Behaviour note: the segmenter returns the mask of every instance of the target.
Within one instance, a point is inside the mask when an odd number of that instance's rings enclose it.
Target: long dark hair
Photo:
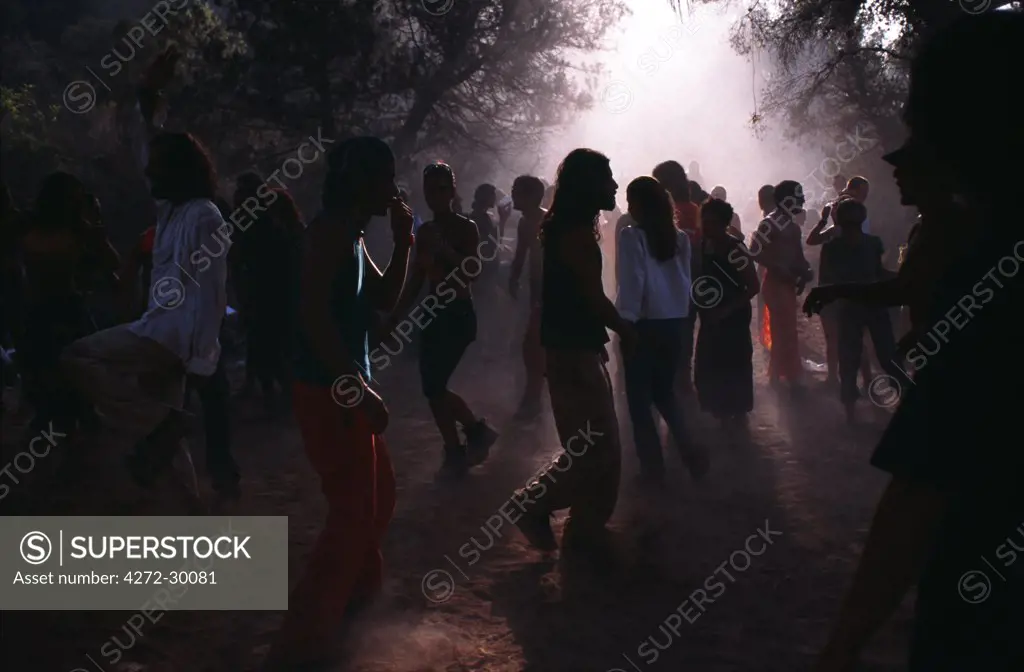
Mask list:
[[[175,133],[160,133],[152,140],[151,147],[154,153],[159,152],[165,164],[162,168],[166,172],[168,197],[172,202],[181,203],[195,199],[215,200],[217,189],[217,176],[213,161],[204,145],[190,133]]]
[[[637,214],[637,226],[645,233],[654,258],[662,262],[672,258],[678,253],[678,230],[675,223],[675,210],[669,193],[663,185],[650,176],[643,176],[633,180],[627,187],[627,200],[631,207]]]
[[[84,184],[75,176],[65,172],[54,172],[44,178],[33,207],[33,225],[39,229],[51,231],[67,229],[78,231],[85,225],[86,200],[89,196]]]
[[[556,229],[580,225],[585,222],[591,226],[596,239],[600,237],[598,226],[600,206],[595,197],[595,193],[607,176],[610,165],[610,158],[594,150],[583,148],[573,150],[567,155],[558,168],[553,199],[542,226],[541,238],[546,237],[547,233]]]
[[[381,180],[385,171],[393,171],[395,160],[394,155],[386,142],[373,136],[361,136],[348,139],[329,152],[327,159],[328,169],[324,181],[321,199],[323,208],[329,212],[338,212],[351,206],[365,194],[375,180]]]
[[[670,160],[658,164],[651,174],[667,189],[675,203],[691,203],[690,183],[685,170],[680,163]]]

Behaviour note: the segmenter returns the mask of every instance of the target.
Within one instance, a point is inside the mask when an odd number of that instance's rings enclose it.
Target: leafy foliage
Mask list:
[[[442,14],[432,14],[421,0],[215,0],[191,4],[156,31],[138,29],[152,3],[121,0],[133,6],[136,20],[117,22],[71,14],[58,33],[39,30],[42,9],[14,17],[24,30],[3,45],[3,163],[20,166],[11,190],[27,196],[44,173],[59,167],[79,174],[89,185],[110,184],[107,195],[97,186],[100,198],[124,202],[139,220],[135,195],[141,186],[124,141],[123,122],[134,106],[134,88],[144,68],[171,42],[185,55],[176,82],[167,93],[171,104],[170,122],[197,135],[214,151],[222,177],[252,169],[267,173],[310,134],[335,139],[357,134],[375,134],[392,142],[404,170],[411,171],[419,161],[443,156],[485,174],[510,151],[527,152],[571,114],[592,104],[598,68],[580,65],[577,56],[600,49],[607,30],[627,12],[623,0],[457,0]],[[62,100],[73,81],[95,89],[95,106],[80,115]]]
[[[772,72],[754,121],[762,123],[771,118],[783,118],[792,136],[799,136],[807,129],[832,129],[840,135],[851,132],[865,121],[875,128],[885,145],[897,144],[901,136],[900,110],[905,96],[910,59],[920,39],[933,29],[965,13],[958,3],[933,0],[778,0],[701,0],[707,3],[741,2],[749,10],[734,29],[731,42],[738,52],[754,58],[768,58]],[[1008,0],[994,0],[987,11],[1013,3]],[[670,0],[675,7],[686,3]]]

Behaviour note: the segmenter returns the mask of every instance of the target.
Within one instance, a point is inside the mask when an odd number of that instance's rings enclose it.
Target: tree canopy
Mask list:
[[[731,0],[667,0],[679,11],[691,11],[701,4],[740,3],[747,11],[733,28],[732,43],[738,52],[769,63],[770,75],[754,122],[773,117],[783,120],[788,131],[797,136],[809,128],[831,129],[840,134],[851,132],[864,121],[875,127],[884,145],[891,146],[901,139],[900,110],[905,97],[910,60],[919,41],[933,30],[967,13],[1020,7],[1020,3],[1008,0]]]
[[[43,173],[60,167],[80,174],[88,183],[109,181],[138,186],[128,179],[121,120],[134,105],[134,88],[144,67],[170,43],[185,54],[170,92],[172,124],[195,133],[213,150],[222,176],[275,167],[274,162],[311,134],[336,139],[359,134],[375,134],[391,142],[404,170],[438,156],[474,156],[479,163],[500,161],[507,153],[527,151],[572,114],[591,105],[600,70],[577,56],[603,48],[604,35],[628,11],[623,0],[463,0],[441,3],[416,0],[216,0],[189,4],[163,22],[153,20],[152,2],[121,0],[132,19],[87,16],[83,1],[62,17],[55,12],[56,0],[43,0],[5,11],[4,67],[2,86],[3,162],[20,166],[10,186],[17,193],[29,193]]]

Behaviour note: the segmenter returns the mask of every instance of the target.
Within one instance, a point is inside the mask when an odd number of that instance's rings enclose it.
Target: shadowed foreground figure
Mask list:
[[[1020,483],[1024,460],[1019,439],[1019,417],[1024,398],[1018,383],[1024,374],[1019,356],[1023,274],[1018,272],[1024,253],[1020,220],[1019,186],[1024,176],[1019,158],[1024,151],[1024,128],[1014,96],[1024,58],[1024,13],[993,11],[959,20],[925,44],[912,66],[906,121],[910,132],[902,170],[922,169],[924,175],[951,184],[970,224],[957,230],[958,246],[952,263],[943,265],[920,317],[919,346],[931,331],[951,323],[962,325],[916,369],[915,376],[877,448],[871,463],[893,475],[879,503],[849,594],[816,669],[820,672],[852,672],[863,648],[916,583],[917,601],[909,664],[910,672],[1006,672],[1024,670],[1024,556],[1024,490]],[[973,96],[949,96],[949,82],[972,81]],[[920,180],[903,172],[900,184],[902,189]],[[928,254],[941,253],[941,246],[928,249]]]
[[[140,88],[135,147],[158,208],[152,255],[152,290],[146,310],[140,319],[82,338],[65,349],[61,362],[81,393],[93,404],[116,433],[138,442],[128,465],[136,480],[143,483],[152,475],[160,473],[181,450],[182,414],[186,377],[205,386],[216,372],[221,352],[218,336],[227,305],[227,255],[207,256],[202,247],[215,240],[224,220],[214,201],[217,181],[214,166],[204,146],[189,133],[163,133],[155,120],[161,90],[171,79],[178,54],[171,49],[163,53],[146,72]],[[187,486],[196,494],[194,471]],[[207,259],[209,264],[200,270],[199,260]],[[192,282],[201,273],[203,282]]]
[[[293,407],[307,457],[320,478],[328,509],[326,522],[302,576],[289,598],[289,610],[264,667],[267,671],[296,672],[329,662],[337,628],[346,615],[351,616],[379,592],[382,580],[381,542],[395,507],[395,480],[383,435],[389,414],[381,398],[370,388],[369,332],[373,310],[391,310],[402,290],[412,241],[412,214],[408,206],[397,199],[394,158],[388,145],[375,137],[360,137],[348,141],[331,152],[323,192],[323,212],[311,222],[305,233],[299,282],[298,327],[293,394]],[[394,249],[387,270],[381,274],[363,247],[364,230],[372,217],[386,215],[390,207]]]
[[[598,541],[617,503],[621,457],[617,420],[606,366],[608,327],[620,335],[624,351],[631,354],[637,341],[633,327],[621,317],[603,291],[601,251],[598,244],[598,214],[614,208],[617,188],[607,157],[588,149],[576,149],[566,157],[559,168],[555,196],[542,228],[543,278],[540,335],[546,354],[546,371],[553,414],[563,453],[525,487],[513,495],[525,512],[517,524],[529,541],[539,548],[549,550],[556,547],[550,519],[553,511],[570,508],[570,519],[565,533],[577,542]]]
[[[92,198],[78,179],[66,173],[53,173],[44,180],[31,215],[27,219],[27,230],[20,238],[18,249],[23,277],[19,277],[22,292],[15,341],[16,357],[27,395],[37,413],[32,425],[45,428],[48,422],[55,422],[66,431],[74,426],[81,408],[57,364],[61,350],[76,340],[96,330],[87,308],[84,293],[99,277],[107,289],[116,287],[119,259],[91,214],[89,202]]]

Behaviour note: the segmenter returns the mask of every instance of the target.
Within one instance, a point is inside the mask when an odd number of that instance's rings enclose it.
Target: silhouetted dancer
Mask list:
[[[323,210],[305,229],[297,287],[298,307],[293,407],[307,457],[319,477],[328,508],[327,519],[300,579],[289,597],[289,609],[263,669],[287,672],[330,660],[339,624],[378,594],[382,581],[381,543],[395,506],[395,480],[383,433],[388,423],[388,409],[370,386],[370,329],[373,310],[391,310],[402,290],[412,241],[412,213],[408,206],[397,199],[394,156],[386,143],[374,137],[359,137],[344,142],[330,152],[323,190]],[[372,217],[389,214],[394,245],[391,261],[382,275],[363,246],[365,229]]]
[[[675,210],[675,224],[690,237],[691,258],[690,263],[691,279],[699,278],[701,273],[699,254],[701,233],[700,229],[699,206],[691,200],[691,185],[686,173],[681,164],[675,161],[666,161],[656,166],[651,175],[661,183],[671,196]],[[677,385],[682,395],[689,396],[693,392],[692,369],[694,346],[694,337],[697,315],[694,310],[685,319],[682,335],[680,364],[677,375]]]
[[[616,306],[623,319],[633,323],[639,337],[633,353],[622,352],[625,386],[637,454],[641,467],[641,479],[658,485],[664,481],[664,462],[658,430],[651,412],[653,405],[664,419],[682,459],[696,479],[702,477],[708,468],[706,454],[694,448],[675,390],[675,375],[680,362],[685,321],[695,307],[691,305],[691,253],[689,236],[676,227],[674,210],[670,195],[656,179],[644,176],[633,180],[627,188],[628,213],[635,224],[623,228],[619,236],[616,273],[618,281]]]
[[[1024,526],[1024,490],[1020,486],[1024,455],[1016,438],[1022,399],[1017,383],[1024,374],[1020,357],[1009,354],[1019,352],[1023,274],[1017,272],[1024,257],[1019,214],[1019,186],[1024,175],[1018,159],[1024,151],[1024,133],[1019,107],[1009,92],[1020,77],[1018,64],[1024,60],[1024,13],[994,10],[958,20],[926,41],[913,63],[905,117],[915,158],[904,162],[903,176],[913,183],[934,179],[951,187],[966,212],[951,263],[944,264],[922,314],[920,347],[927,333],[944,333],[946,337],[918,367],[871,461],[892,476],[875,513],[850,591],[816,671],[855,670],[860,652],[916,583],[916,609],[910,648],[909,672],[1007,671],[1024,669],[1020,635],[1024,630]],[[949,97],[949,82],[972,81],[973,96]]]
[[[91,196],[77,178],[67,173],[53,173],[44,180],[19,245],[19,256],[22,273],[20,304],[21,316],[15,347],[24,390],[36,413],[32,425],[37,430],[44,430],[53,422],[66,433],[74,429],[84,410],[81,399],[71,388],[58,363],[61,352],[74,341],[97,330],[86,305],[85,291],[95,286],[115,292],[119,285],[116,273],[121,264],[102,228],[95,226],[88,216]]]
[[[179,451],[186,375],[192,375],[198,385],[206,384],[216,371],[221,351],[218,336],[226,308],[227,255],[211,256],[204,247],[213,245],[224,219],[214,203],[217,174],[204,146],[188,133],[162,133],[153,120],[161,99],[160,90],[170,79],[179,54],[170,49],[163,53],[146,73],[139,91],[139,130],[135,140],[158,212],[153,251],[152,287],[146,312],[136,321],[108,329],[77,341],[66,349],[62,359],[67,371],[116,433],[132,437],[133,444],[145,438],[128,462],[136,481],[144,482],[153,474],[159,474]],[[195,496],[195,472],[186,476]],[[143,143],[143,133],[152,139]],[[200,271],[200,260],[207,262]]]
[[[868,332],[885,370],[897,386],[904,384],[901,363],[897,358],[895,339],[888,310],[884,307],[856,302],[842,301],[835,306],[835,313],[841,399],[846,409],[848,422],[855,420],[855,402],[860,397],[856,380],[861,358],[865,330]],[[849,199],[838,202],[836,224],[841,233],[823,245],[820,262],[819,282],[826,285],[834,283],[868,284],[883,279],[884,269],[882,265],[883,245],[880,238],[862,232],[862,225],[867,209],[857,200]],[[870,388],[870,379],[865,386]]]
[[[526,373],[526,386],[516,415],[517,419],[529,419],[541,414],[541,399],[544,383],[544,352],[540,337],[542,275],[543,271],[543,253],[540,241],[541,224],[547,212],[541,206],[545,188],[541,179],[528,175],[517,177],[512,186],[513,207],[521,213],[517,228],[516,249],[509,276],[509,292],[513,299],[518,299],[520,280],[525,267],[527,273],[529,310],[529,316],[522,342],[522,355]]]
[[[631,353],[636,343],[635,329],[621,317],[602,289],[602,260],[597,231],[599,212],[614,209],[617,187],[607,157],[590,149],[577,149],[570,152],[559,167],[555,198],[542,226],[543,278],[541,313],[541,340],[546,352],[546,372],[553,414],[563,452],[513,497],[525,512],[517,524],[529,541],[540,549],[554,549],[556,544],[551,527],[551,512],[567,508],[571,511],[565,539],[586,543],[600,540],[617,501],[621,463],[619,432],[606,365],[609,328],[620,335],[625,352]]]
[[[463,398],[448,387],[450,379],[467,349],[477,336],[477,318],[470,284],[479,276],[482,262],[480,240],[476,226],[473,221],[453,211],[452,204],[455,194],[455,177],[450,167],[440,162],[427,167],[423,176],[424,194],[434,219],[424,223],[416,235],[415,269],[403,292],[386,331],[393,332],[399,317],[405,315],[416,300],[425,281],[429,281],[430,291],[420,307],[429,316],[422,332],[419,359],[422,388],[444,442],[443,467],[458,472],[483,461],[497,437],[495,430],[482,418],[475,415]],[[459,434],[459,424],[465,436],[464,443]]]
[[[774,187],[775,208],[759,225],[753,236],[750,251],[755,261],[766,270],[761,286],[767,311],[770,316],[771,348],[769,360],[769,380],[775,385],[782,379],[790,383],[792,394],[799,395],[804,391],[803,383],[804,374],[797,329],[797,298],[814,275],[803,253],[801,227],[805,217],[803,189],[799,183],[787,179]]]
[[[700,298],[700,329],[697,337],[695,361],[695,385],[701,408],[715,417],[724,425],[742,427],[754,404],[753,344],[750,330],[751,316],[751,300],[761,291],[755,266],[743,241],[731,234],[732,207],[724,201],[712,199],[701,208],[703,234],[701,246],[702,262],[706,280],[703,287],[697,287],[695,296]]]

